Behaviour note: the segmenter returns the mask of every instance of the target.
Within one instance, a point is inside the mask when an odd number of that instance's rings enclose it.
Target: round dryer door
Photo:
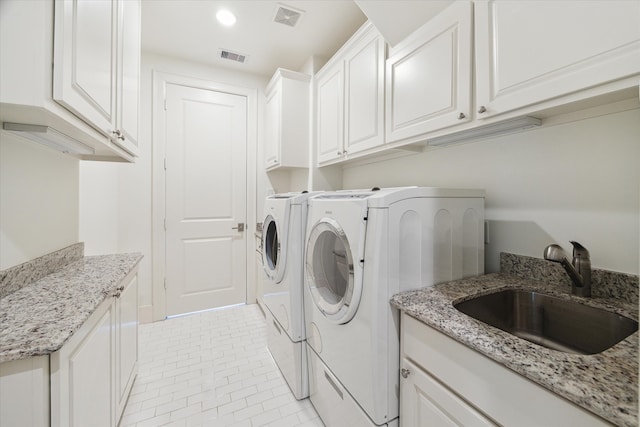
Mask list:
[[[263,267],[269,279],[278,282],[282,279],[282,270],[279,264],[282,260],[280,250],[281,246],[279,238],[278,225],[275,219],[269,215],[264,220],[262,243],[263,247],[262,258],[263,256]]]
[[[352,256],[349,243],[344,232],[335,220],[328,218],[324,218],[314,225],[309,235],[306,254],[306,269],[307,285],[316,307],[331,321],[341,324],[346,323],[352,319],[357,309],[361,292],[360,287],[354,288],[354,269]]]

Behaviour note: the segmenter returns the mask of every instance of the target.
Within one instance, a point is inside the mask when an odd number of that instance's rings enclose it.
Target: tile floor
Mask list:
[[[139,337],[139,370],[119,427],[178,426],[278,426],[324,426],[308,400],[296,401],[267,349],[265,319],[258,305],[253,304],[227,308],[180,317],[140,326]]]

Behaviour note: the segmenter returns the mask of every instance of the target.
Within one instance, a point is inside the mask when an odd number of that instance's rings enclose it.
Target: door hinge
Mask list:
[[[167,160],[165,156],[164,161],[164,169],[166,172],[167,168]]]
[[[167,111],[167,102],[166,97],[163,102],[164,106],[164,110]]]
[[[164,219],[164,231],[168,230],[167,229],[167,222],[165,217]]]
[[[167,287],[167,282],[165,277],[164,279],[164,288],[166,291]]]

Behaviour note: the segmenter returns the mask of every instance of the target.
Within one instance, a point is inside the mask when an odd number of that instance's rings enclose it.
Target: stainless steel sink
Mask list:
[[[569,353],[586,354],[595,354],[606,350],[638,330],[638,322],[623,316],[605,310],[531,291],[519,290],[504,290],[454,304],[456,309],[476,319],[514,335],[545,347]]]

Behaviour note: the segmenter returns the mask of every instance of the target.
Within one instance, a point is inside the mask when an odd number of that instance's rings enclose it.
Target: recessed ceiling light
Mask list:
[[[236,20],[236,18],[234,14],[228,10],[224,9],[223,9],[219,11],[218,11],[216,15],[217,20],[222,24],[226,26],[231,26],[235,24]]]

